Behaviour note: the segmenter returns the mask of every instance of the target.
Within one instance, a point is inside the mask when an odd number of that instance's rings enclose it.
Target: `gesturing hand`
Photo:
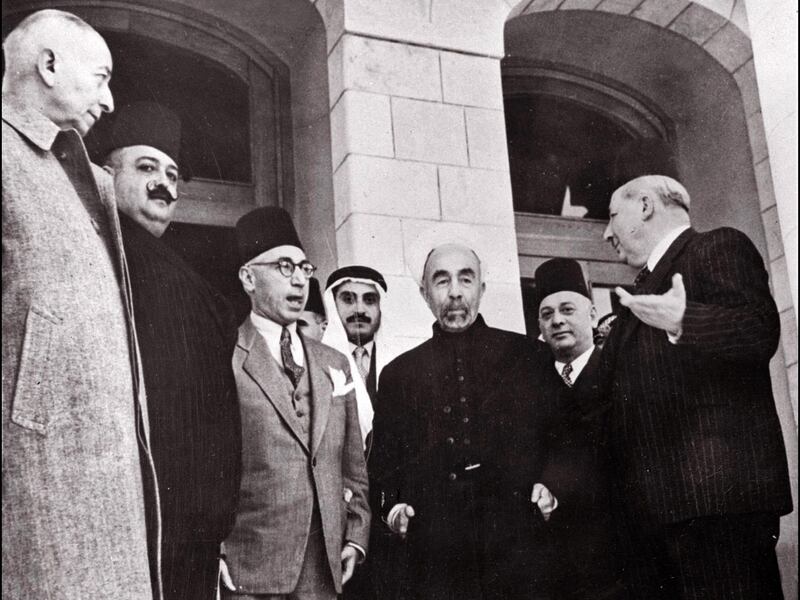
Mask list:
[[[620,287],[615,288],[621,304],[627,307],[644,323],[655,328],[663,330],[672,336],[679,337],[682,331],[682,322],[686,307],[686,293],[681,274],[675,274],[672,279],[672,287],[662,295],[632,295]]]

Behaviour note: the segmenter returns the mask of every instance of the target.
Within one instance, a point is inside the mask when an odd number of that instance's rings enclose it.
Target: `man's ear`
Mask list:
[[[255,284],[253,278],[252,271],[244,265],[240,267],[238,274],[240,281],[245,292],[250,293],[255,289]]]
[[[46,48],[41,50],[37,58],[36,68],[39,75],[47,87],[53,87],[55,84],[56,74],[55,76],[56,64],[56,60],[55,53],[50,49]]]
[[[593,328],[597,326],[597,312],[596,308],[593,304],[590,309],[590,318]]]
[[[653,217],[654,212],[655,208],[653,200],[650,196],[644,195],[640,197],[641,208],[641,212],[642,220],[646,221]]]

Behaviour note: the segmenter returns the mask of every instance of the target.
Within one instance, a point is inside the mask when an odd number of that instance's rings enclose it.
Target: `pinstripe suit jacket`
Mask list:
[[[623,485],[622,491],[627,509],[648,524],[672,523],[703,515],[732,514],[763,511],[785,514],[792,511],[786,454],[772,392],[768,363],[779,344],[779,317],[768,287],[768,276],[758,251],[746,236],[735,229],[723,228],[703,233],[688,229],[675,240],[644,284],[641,294],[660,294],[670,289],[672,274],[681,273],[688,297],[680,342],[671,345],[665,332],[646,326],[625,309],[615,324],[603,353],[603,390],[611,404],[610,416],[612,449]]]

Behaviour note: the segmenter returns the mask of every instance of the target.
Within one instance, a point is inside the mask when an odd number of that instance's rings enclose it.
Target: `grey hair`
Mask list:
[[[688,192],[683,185],[671,177],[659,175],[647,175],[638,178],[626,185],[622,192],[623,198],[627,200],[634,199],[642,188],[646,188],[652,190],[659,198],[664,205],[668,207],[676,206],[682,209],[689,213],[691,201]]]
[[[97,33],[91,26],[82,19],[71,13],[54,9],[45,9],[33,13],[25,18],[11,31],[3,42],[3,50],[5,55],[6,71],[4,78],[16,78],[24,75],[25,63],[33,64],[39,51],[52,41],[54,28],[70,27],[85,33]]]

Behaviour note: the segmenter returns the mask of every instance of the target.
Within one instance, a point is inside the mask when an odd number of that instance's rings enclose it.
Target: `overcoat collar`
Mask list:
[[[56,137],[61,130],[55,123],[38,111],[18,108],[14,103],[3,100],[2,105],[2,118],[11,126],[32,143],[42,150],[49,151],[54,143]]]

